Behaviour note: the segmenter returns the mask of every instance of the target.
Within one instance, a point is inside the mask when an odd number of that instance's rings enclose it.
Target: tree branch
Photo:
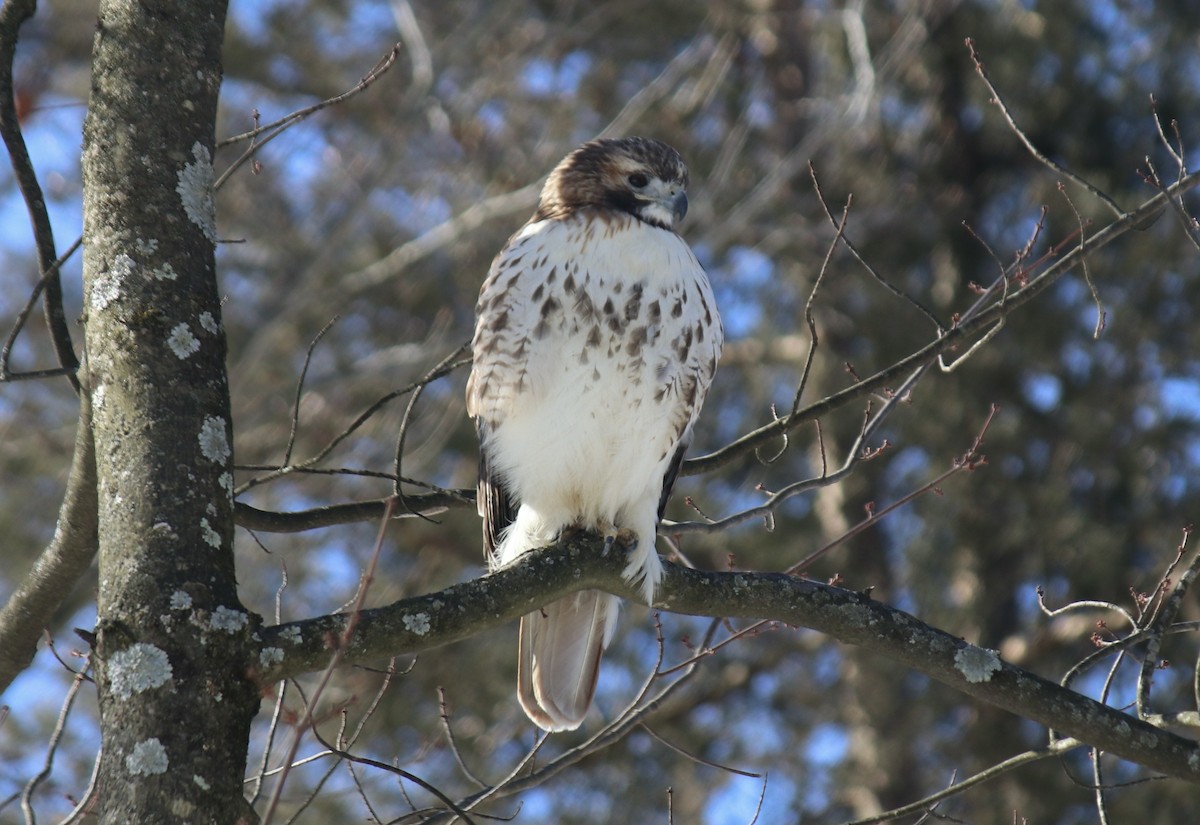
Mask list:
[[[906,357],[849,387],[811,404],[791,415],[782,417],[745,435],[712,453],[685,461],[681,468],[681,475],[688,476],[711,472],[793,430],[801,424],[821,417],[851,401],[882,390],[902,377],[927,366],[944,353],[960,348],[976,336],[983,334],[1004,318],[1006,314],[1026,304],[1081,263],[1083,259],[1140,226],[1153,215],[1165,208],[1171,200],[1200,185],[1200,171],[1185,177],[1112,222],[1096,234],[1074,247],[1036,277],[1031,278],[1018,290],[1008,292],[1005,297]]]
[[[16,179],[29,214],[37,250],[39,271],[43,280],[37,285],[44,290],[43,304],[47,323],[58,360],[75,391],[79,392],[79,382],[74,373],[79,365],[73,346],[62,303],[61,281],[58,274],[52,229],[43,194],[25,144],[15,106],[13,75],[13,64],[20,27],[36,12],[36,0],[9,0],[0,9],[0,136],[4,141]],[[0,366],[7,377],[8,364],[5,360]]]
[[[844,643],[857,645],[885,656],[975,698],[1037,722],[1090,745],[1169,776],[1200,784],[1200,745],[1158,728],[1001,660],[996,652],[982,649],[863,594],[776,573],[702,572],[667,563],[655,608],[684,614],[745,619],[770,619],[818,630]],[[626,560],[618,553],[603,554],[603,542],[597,537],[581,533],[530,555],[502,571],[432,593],[357,614],[357,631],[341,655],[344,663],[357,663],[436,648],[510,621],[542,605],[582,589],[599,589],[635,600],[638,592],[620,577]],[[336,614],[261,629],[257,660],[248,667],[262,685],[323,667],[352,617]]]
[[[81,406],[73,461],[54,536],[35,563],[33,568],[0,611],[0,692],[4,691],[14,678],[28,666],[36,651],[37,641],[50,622],[53,614],[94,559],[97,546],[97,507],[96,472],[90,400],[86,392],[80,395]]]
[[[291,533],[363,521],[377,521],[385,517],[389,501],[397,498],[391,517],[396,519],[433,516],[452,508],[474,506],[474,490],[445,490],[434,492],[331,505],[299,511],[279,512],[262,510],[242,502],[235,502],[235,520],[237,525],[247,529],[275,533]]]

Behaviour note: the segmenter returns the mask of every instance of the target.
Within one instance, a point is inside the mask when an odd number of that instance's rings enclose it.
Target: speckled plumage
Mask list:
[[[552,543],[564,528],[584,528],[612,537],[622,530],[636,538],[625,573],[650,602],[663,569],[654,548],[656,526],[716,367],[723,333],[708,279],[689,247],[672,229],[686,207],[687,170],[675,150],[654,140],[631,139],[590,142],[566,157],[548,178],[536,215],[509,241],[494,261],[479,298],[467,400],[480,437],[479,509],[484,521],[484,544],[493,567],[505,566],[529,550]],[[596,591],[583,591],[522,619],[519,699],[532,720],[549,731],[578,727],[591,703],[600,656],[615,627],[618,599]]]

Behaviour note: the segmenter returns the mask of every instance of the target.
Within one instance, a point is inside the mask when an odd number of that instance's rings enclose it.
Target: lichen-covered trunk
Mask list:
[[[258,698],[240,663],[256,622],[237,598],[233,554],[230,408],[214,256],[216,233],[212,189],[212,158],[226,1],[172,2],[103,0],[95,43],[92,87],[83,146],[86,358],[82,376],[93,405],[99,504],[99,584],[96,647],[102,733],[99,799],[102,823],[155,822],[235,823],[254,821],[241,791],[250,721]]]

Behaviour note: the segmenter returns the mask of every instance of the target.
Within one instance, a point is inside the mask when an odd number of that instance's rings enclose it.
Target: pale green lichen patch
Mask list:
[[[1002,664],[998,651],[980,648],[973,645],[969,645],[958,650],[955,655],[955,667],[969,683],[981,683],[990,681],[994,673],[1001,669]]]
[[[405,615],[402,620],[404,625],[407,630],[417,635],[424,635],[430,631],[430,622],[428,614],[422,612],[420,613]]]
[[[200,520],[201,535],[204,541],[213,548],[219,548],[221,544],[220,536],[217,532],[211,525],[207,518],[203,517]]]
[[[223,420],[216,417],[207,417],[203,423],[199,435],[199,443],[203,455],[214,462],[224,464],[230,454],[230,449]]]
[[[169,763],[165,749],[157,738],[151,738],[135,745],[131,753],[126,756],[125,764],[130,773],[136,775],[158,775],[166,772]]]
[[[211,156],[209,149],[197,141],[192,148],[193,162],[185,164],[179,172],[176,190],[180,197],[185,213],[191,222],[200,228],[207,240],[216,243],[217,237],[213,192],[214,174]]]
[[[109,268],[95,278],[91,286],[90,302],[93,310],[100,311],[105,309],[120,297],[125,280],[131,275],[137,266],[131,257],[125,253],[118,253]]]
[[[228,608],[220,605],[213,613],[209,623],[212,629],[232,634],[245,627],[249,621],[246,613]]]
[[[120,699],[127,699],[134,695],[166,684],[171,679],[173,671],[166,653],[153,645],[142,643],[137,643],[114,654],[108,662],[108,673],[112,695]]]
[[[191,331],[187,323],[180,323],[173,328],[167,338],[167,344],[170,349],[180,361],[200,350],[200,342]]]

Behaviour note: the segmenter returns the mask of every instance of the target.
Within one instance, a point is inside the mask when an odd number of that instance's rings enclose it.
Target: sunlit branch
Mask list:
[[[1005,662],[993,651],[983,650],[866,595],[782,574],[698,571],[669,564],[654,607],[678,613],[749,619],[772,619],[794,626],[804,626],[894,660],[970,696],[1063,732],[1092,746],[1176,778],[1200,784],[1200,746]],[[511,621],[537,607],[582,589],[598,589],[635,600],[638,593],[620,577],[625,563],[617,554],[603,555],[602,539],[581,532],[545,550],[533,552],[501,571],[433,593],[354,613],[355,634],[345,637],[351,617],[342,613],[261,629],[260,649],[272,648],[273,655],[247,666],[264,685],[301,672],[325,668],[330,659],[329,639],[349,639],[337,647],[344,663],[364,662],[439,647]]]

